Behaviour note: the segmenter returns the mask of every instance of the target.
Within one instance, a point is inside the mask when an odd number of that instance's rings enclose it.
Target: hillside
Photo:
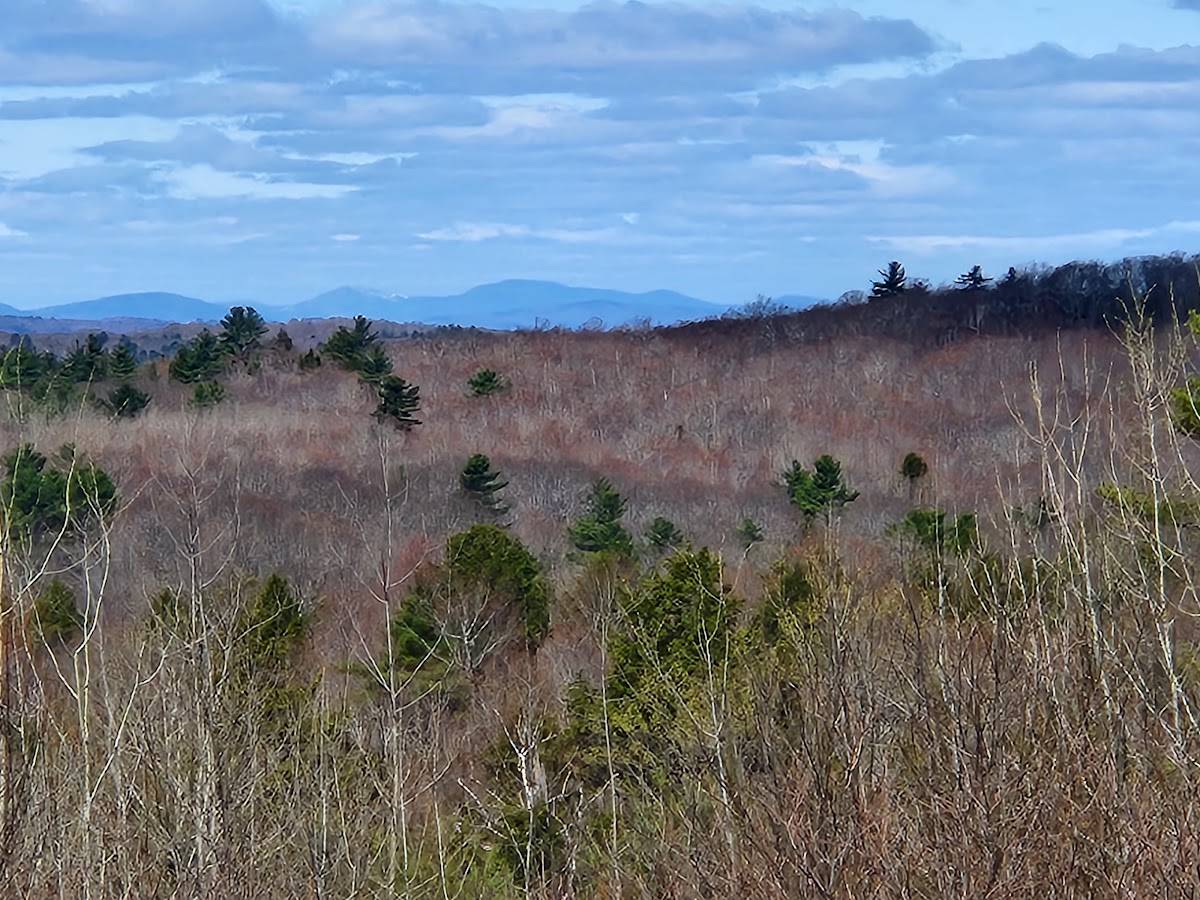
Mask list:
[[[42,375],[8,385],[3,440],[16,539],[8,543],[21,696],[54,726],[27,719],[46,749],[15,753],[14,771],[57,787],[26,794],[12,869],[37,886],[90,883],[89,866],[42,874],[34,848],[124,847],[123,879],[150,870],[174,891],[310,897],[312,847],[329,841],[318,868],[337,896],[674,896],[857,896],[865,883],[879,895],[947,896],[960,872],[970,895],[1063,883],[1109,884],[1134,867],[1147,884],[1182,883],[1189,871],[1173,851],[1147,850],[1134,861],[1090,852],[1116,821],[1143,849],[1200,815],[1191,760],[1200,743],[1188,713],[1200,699],[1194,534],[1199,431],[1175,398],[1200,360],[1195,335],[1173,325],[1191,303],[1183,259],[1160,264],[1182,307],[1114,301],[1104,270],[1087,291],[1058,295],[1058,270],[983,292],[924,291],[796,313],[740,315],[665,329],[400,332],[377,340],[344,319],[287,346],[266,329],[262,347],[204,361],[198,326],[156,332],[178,355],[114,377],[115,348],[85,377],[86,340],[56,369],[13,348],[3,369]],[[150,402],[128,418],[96,404],[132,387]],[[825,453],[841,470],[830,489],[815,487]],[[88,663],[105,672],[104,683],[84,693]],[[420,390],[415,411],[401,402],[410,383]],[[54,812],[84,808],[88,825]],[[193,858],[197,845],[229,869]]]

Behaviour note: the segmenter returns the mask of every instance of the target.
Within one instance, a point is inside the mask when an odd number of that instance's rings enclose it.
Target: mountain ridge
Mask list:
[[[409,296],[344,285],[292,304],[256,304],[244,301],[242,305],[253,305],[271,322],[305,319],[343,318],[358,315],[400,323],[469,326],[498,330],[510,330],[540,326],[579,327],[599,320],[611,326],[640,321],[663,325],[717,316],[733,307],[665,289],[637,292],[563,284],[544,280],[508,279],[475,286],[457,294]],[[217,323],[233,304],[222,304],[178,293],[149,291],[114,295],[23,310],[0,303],[0,316],[98,323],[114,319],[135,319],[166,324]]]

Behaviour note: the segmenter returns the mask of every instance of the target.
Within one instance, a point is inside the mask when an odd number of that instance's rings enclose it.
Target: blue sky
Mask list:
[[[626,289],[671,288],[727,303],[783,292],[830,296],[866,286],[873,269],[896,257],[914,274],[940,282],[978,262],[994,272],[1012,265],[1195,249],[1200,233],[1193,197],[1200,186],[1200,0],[1009,0],[849,0],[835,5],[515,2],[491,4],[392,0],[5,0],[0,27],[0,301],[29,306],[135,290],[171,290],[214,299],[288,303],[344,283],[414,294],[453,292],[486,281],[519,276]]]

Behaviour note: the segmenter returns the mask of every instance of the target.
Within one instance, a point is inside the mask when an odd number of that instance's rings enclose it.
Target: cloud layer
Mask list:
[[[1092,57],[1074,54],[1049,41],[1006,57],[969,59],[930,22],[839,10],[601,1],[568,11],[453,3],[346,0],[315,14],[285,13],[261,0],[7,0],[0,44],[0,264],[0,301],[31,302],[145,287],[285,301],[346,281],[414,293],[460,289],[474,282],[516,275],[636,288],[675,287],[730,302],[771,291],[836,294],[891,253],[911,255],[910,270],[940,279],[975,261],[995,268],[1032,259],[1173,249],[1196,238],[1177,202],[1200,175],[1200,47],[1120,47]],[[1192,21],[1183,0],[1158,12]],[[71,259],[39,270],[37,259]]]

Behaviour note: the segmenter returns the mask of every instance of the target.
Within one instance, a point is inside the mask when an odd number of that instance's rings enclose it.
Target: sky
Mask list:
[[[899,258],[912,275],[945,282],[976,263],[996,273],[1011,266],[1197,249],[1200,229],[1200,0],[846,0],[834,4],[629,2],[389,0],[0,0],[0,302],[29,307],[124,292],[166,290],[214,300],[288,304],[346,283],[401,294],[451,293],[507,277],[632,290],[673,289],[726,304],[791,293],[832,298],[868,286],[875,269]]]

